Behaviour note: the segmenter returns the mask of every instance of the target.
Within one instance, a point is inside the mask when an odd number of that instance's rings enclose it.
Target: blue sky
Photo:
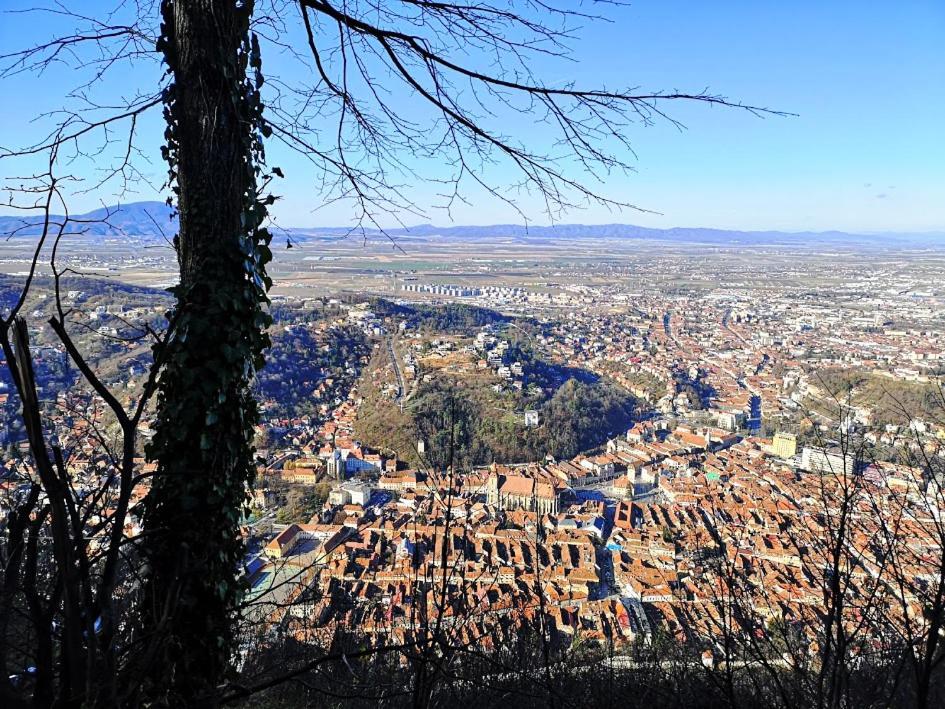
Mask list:
[[[573,80],[582,85],[711,91],[740,101],[796,113],[797,117],[760,119],[738,111],[691,105],[670,105],[670,112],[688,127],[680,132],[668,124],[631,129],[636,173],[610,177],[603,192],[660,214],[590,208],[568,212],[563,221],[592,223],[625,222],[657,227],[694,226],[746,229],[885,231],[945,231],[945,51],[945,1],[901,0],[897,2],[798,1],[787,3],[728,0],[718,3],[690,0],[636,0],[630,7],[607,10],[612,22],[586,24],[573,46],[574,63],[541,59],[534,70],[553,81]],[[18,77],[1,82],[0,145],[9,147],[38,135],[42,125],[29,120],[43,110],[53,109],[74,76],[55,67],[40,78]],[[276,188],[284,197],[276,212],[282,225],[338,225],[350,222],[351,206],[343,202],[318,208],[323,199],[304,161],[273,146],[268,161],[283,168],[287,176]],[[499,201],[472,190],[469,204],[452,212],[453,223],[522,222],[521,217]],[[0,14],[0,47],[11,48],[48,37],[54,21]],[[159,113],[141,123],[144,152],[152,158],[142,169],[160,183],[164,168],[157,153],[162,130]],[[144,65],[112,76],[106,90],[122,93],[155,80],[156,69]],[[113,201],[114,189],[72,197],[75,211]],[[407,187],[421,206],[429,205],[437,189],[419,179]],[[524,195],[520,204],[534,223],[548,223],[537,198]],[[406,217],[408,222],[448,223],[447,214],[428,208],[425,219]],[[525,119],[509,128],[528,130],[537,141],[551,136]],[[27,166],[0,161],[0,178],[22,174]],[[294,71],[281,57],[264,57],[266,68]],[[513,178],[505,169],[494,169],[488,177],[500,184]],[[155,191],[142,186],[132,199],[161,198]],[[0,0],[0,8],[13,9],[34,3]],[[76,164],[77,174],[89,176],[94,166]],[[86,12],[97,3],[81,3]]]

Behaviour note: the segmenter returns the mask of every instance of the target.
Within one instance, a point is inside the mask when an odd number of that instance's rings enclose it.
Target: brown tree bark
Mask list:
[[[168,342],[159,390],[156,432],[148,453],[159,465],[145,504],[143,547],[148,564],[142,632],[160,637],[159,649],[142,670],[155,681],[145,693],[168,705],[212,703],[230,668],[236,643],[235,620],[241,593],[238,570],[243,551],[238,527],[253,469],[252,428],[257,412],[248,387],[264,347],[262,306],[267,282],[259,254],[256,190],[258,106],[247,72],[254,63],[248,31],[253,4],[226,0],[165,0],[162,5],[164,23],[161,47],[174,82],[165,98],[170,176],[181,221],[177,241],[181,285],[175,288],[177,328]]]

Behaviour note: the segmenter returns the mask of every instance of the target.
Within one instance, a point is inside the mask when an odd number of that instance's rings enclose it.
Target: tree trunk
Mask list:
[[[255,196],[260,151],[258,85],[246,79],[249,65],[258,71],[258,51],[248,32],[253,3],[230,0],[164,0],[161,48],[174,82],[165,97],[167,154],[180,220],[176,245],[180,267],[180,284],[174,290],[177,302],[171,317],[173,332],[164,351],[155,352],[162,364],[155,434],[147,453],[159,465],[144,506],[143,552],[148,561],[143,622],[145,637],[159,637],[158,648],[142,671],[154,683],[143,690],[151,699],[171,705],[211,704],[230,667],[236,643],[236,608],[241,596],[238,570],[243,552],[238,526],[254,471],[252,435],[258,412],[248,388],[268,341],[263,331],[269,320],[263,311],[269,282],[263,269],[269,257],[267,233],[257,228],[265,212]]]

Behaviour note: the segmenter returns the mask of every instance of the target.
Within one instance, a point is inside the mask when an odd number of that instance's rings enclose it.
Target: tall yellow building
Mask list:
[[[778,457],[787,459],[796,455],[797,449],[797,440],[794,434],[782,432],[777,432],[774,437],[771,448],[772,454]]]

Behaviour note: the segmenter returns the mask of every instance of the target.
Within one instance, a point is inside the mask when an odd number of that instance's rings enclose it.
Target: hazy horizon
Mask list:
[[[750,226],[743,228],[729,228],[707,224],[676,224],[661,226],[650,226],[631,220],[593,221],[572,221],[566,220],[551,222],[543,220],[528,221],[436,222],[418,220],[401,224],[363,225],[366,231],[389,231],[394,232],[433,228],[447,230],[470,228],[477,229],[498,228],[544,229],[578,227],[598,228],[609,227],[628,227],[669,232],[687,230],[730,232],[734,233],[809,234],[828,234],[832,233],[860,236],[945,237],[945,228],[921,230],[861,230],[857,231],[834,228],[795,230],[761,226]],[[164,209],[165,203],[157,200],[124,201],[97,207],[81,213],[73,213],[71,218],[80,218],[101,210],[150,205]],[[304,231],[352,229],[351,225],[332,223],[287,224],[279,223],[278,229]],[[0,204],[0,219],[36,220],[36,216],[31,217],[21,211],[10,211]]]

